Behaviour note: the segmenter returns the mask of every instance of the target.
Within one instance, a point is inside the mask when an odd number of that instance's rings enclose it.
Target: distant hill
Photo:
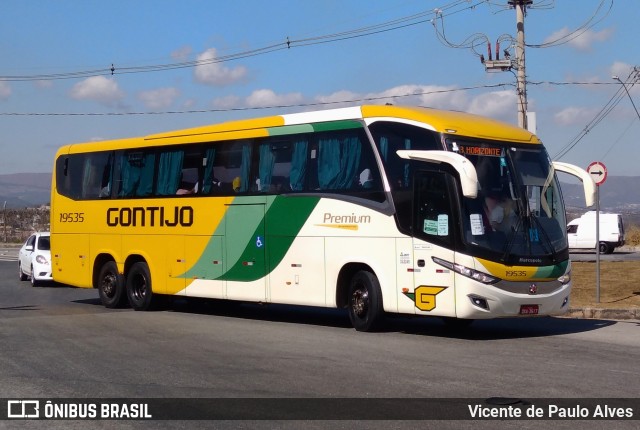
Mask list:
[[[51,173],[18,173],[16,174],[0,174],[0,206],[6,200],[8,208],[36,207],[50,202]],[[627,221],[640,226],[640,177],[616,176],[610,176],[600,188],[600,206],[602,211],[622,213]],[[572,184],[561,182],[561,186],[566,204],[569,219],[575,218],[587,210],[584,206],[584,195],[580,184]]]
[[[8,208],[13,208],[36,207],[50,202],[51,182],[51,173],[17,173],[15,174],[0,174],[0,205],[3,205],[6,200]]]
[[[600,187],[600,210],[606,212],[621,213],[627,224],[632,223],[640,226],[640,177],[616,176],[609,176],[604,183]],[[569,220],[577,217],[586,211],[596,209],[594,208],[585,209],[584,199],[584,195],[581,184],[570,184],[561,182],[561,186]]]

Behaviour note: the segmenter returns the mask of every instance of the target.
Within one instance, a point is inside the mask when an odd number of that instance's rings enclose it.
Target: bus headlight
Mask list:
[[[462,275],[483,283],[486,284],[492,284],[496,283],[500,281],[500,279],[493,276],[480,271],[475,270],[462,265],[453,263],[436,257],[432,257],[432,259],[435,263],[454,271]]]

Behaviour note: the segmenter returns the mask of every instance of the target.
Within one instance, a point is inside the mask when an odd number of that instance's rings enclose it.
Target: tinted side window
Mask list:
[[[374,138],[375,143],[381,156],[386,173],[392,190],[405,189],[410,187],[412,174],[409,160],[400,158],[395,151],[402,150],[439,150],[443,149],[438,136],[435,132],[422,128],[405,124],[381,121],[370,124],[369,128]]]
[[[56,163],[56,186],[59,193],[68,197],[75,199],[94,199],[108,197],[110,192],[110,186],[112,179],[112,152],[96,152],[98,153],[80,154],[75,154],[60,157]]]
[[[447,182],[447,174],[443,172],[420,172],[416,175],[415,188],[415,202],[413,230],[416,236],[428,241],[452,248],[453,246],[454,229],[453,216]]]

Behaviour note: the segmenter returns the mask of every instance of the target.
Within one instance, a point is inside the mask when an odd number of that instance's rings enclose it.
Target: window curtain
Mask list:
[[[339,189],[346,189],[352,187],[356,178],[361,156],[361,145],[360,140],[356,137],[345,138],[342,147],[341,168],[339,184]]]
[[[403,181],[403,186],[405,187],[409,187],[410,183],[410,165],[408,161],[407,160],[404,164]],[[405,139],[404,142],[404,146],[406,150],[410,150],[411,148],[411,140],[409,139]]]
[[[340,147],[338,139],[321,139],[318,144],[318,181],[320,189],[333,189],[337,188],[338,176],[340,173]]]
[[[216,156],[216,148],[207,148],[204,154],[206,162],[204,169],[204,178],[202,184],[202,193],[207,194],[211,193],[211,187],[213,187],[213,164],[215,160]]]
[[[272,177],[275,160],[275,155],[269,143],[262,143],[259,148],[260,153],[259,168],[259,178],[258,191],[269,192],[272,181]]]
[[[155,158],[155,154],[140,155],[138,158],[138,154],[127,154],[121,158],[121,173],[122,187],[119,195],[123,197],[140,196],[146,196],[151,194],[153,189],[153,181]]]
[[[180,184],[184,156],[184,152],[181,150],[165,152],[160,154],[158,172],[158,178],[156,194],[159,195],[171,195],[176,194]]]
[[[389,141],[387,137],[381,137],[380,140],[380,150],[383,161],[386,163],[388,159],[388,153]]]
[[[350,188],[353,184],[355,179],[361,156],[361,143],[357,137],[346,137],[341,142],[337,139],[320,139],[318,149],[318,176],[319,184],[321,189],[345,189]]]
[[[290,178],[290,186],[293,191],[302,191],[304,188],[307,164],[308,141],[300,141],[294,142],[292,156]]]
[[[249,143],[245,143],[242,147],[241,175],[241,181],[238,193],[239,192],[247,192],[249,189],[250,162],[251,160],[251,147]]]
[[[86,198],[90,196],[92,186],[94,185],[92,179],[94,174],[93,169],[91,156],[87,156],[85,159],[83,176],[82,193],[82,198]]]

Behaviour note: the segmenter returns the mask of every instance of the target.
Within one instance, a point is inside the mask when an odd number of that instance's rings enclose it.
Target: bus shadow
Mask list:
[[[476,320],[471,325],[464,327],[453,327],[448,325],[436,318],[415,318],[408,324],[403,324],[398,327],[398,331],[413,335],[444,337],[478,341],[493,340],[502,340],[528,338],[545,337],[579,333],[593,331],[616,324],[616,321],[606,320],[548,317],[535,317],[533,318],[505,318],[489,320]]]
[[[409,317],[401,315],[388,315],[378,332],[387,333],[402,333],[410,335],[443,337],[477,341],[524,338],[544,337],[593,331],[616,324],[616,321],[604,320],[548,317],[496,319],[492,320],[477,320],[467,327],[458,327],[447,324],[439,317]],[[218,300],[175,299],[169,306],[170,311],[215,315],[224,317],[331,327],[353,330],[346,310],[292,305],[247,303]]]
[[[607,320],[549,317],[519,318],[508,318],[488,320],[476,320],[471,325],[462,327],[447,324],[439,317],[415,317],[400,315],[388,315],[377,332],[382,333],[400,333],[409,335],[431,337],[441,337],[477,341],[545,337],[593,331],[616,324],[616,321]],[[346,310],[339,309],[279,304],[263,304],[211,299],[173,298],[156,310],[162,312],[174,312],[273,322],[330,327],[353,330]],[[77,303],[102,307],[99,297],[87,299],[73,300]],[[109,309],[104,311],[133,311],[128,307],[124,309]]]
[[[233,318],[285,323],[343,328],[352,328],[346,310],[337,309],[276,304],[265,304],[209,299],[190,299],[173,299],[166,309],[171,311],[219,316]]]

